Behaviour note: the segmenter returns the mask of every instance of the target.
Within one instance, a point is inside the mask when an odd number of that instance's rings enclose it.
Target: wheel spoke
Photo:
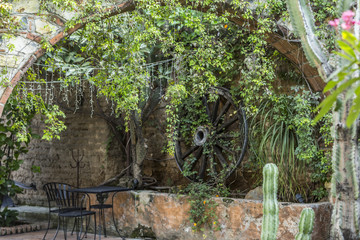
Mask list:
[[[203,147],[199,147],[199,148],[195,154],[195,159],[196,159],[192,165],[190,169],[192,171],[193,171],[196,165],[196,162],[199,161],[200,157],[201,158],[203,151]]]
[[[230,119],[230,120],[224,123],[218,128],[216,132],[218,133],[224,130],[230,126],[231,125],[238,120],[238,116],[237,115],[233,117]]]
[[[213,120],[211,118],[209,106],[207,101],[207,97],[205,95],[202,99],[202,101],[206,109],[206,114],[207,114],[210,121]]]
[[[190,149],[185,153],[184,154],[182,157],[184,159],[189,156],[189,155],[195,151],[199,148],[199,146],[195,146]]]
[[[217,174],[216,165],[215,161],[215,157],[213,153],[212,155],[211,168],[212,173],[216,176]]]
[[[216,119],[214,123],[214,126],[217,126],[222,116],[227,112],[231,105],[231,102],[228,100],[221,110],[220,113]]]
[[[220,149],[216,146],[214,146],[214,150],[217,157],[222,165],[223,168],[227,168],[228,167],[228,163],[226,162],[225,158],[222,153]]]
[[[209,94],[204,96],[199,99],[202,104],[202,113],[206,112],[207,116],[199,125],[194,136],[188,135],[181,137],[180,133],[175,145],[175,157],[177,164],[182,172],[184,167],[192,172],[191,176],[186,176],[189,180],[196,181],[201,179],[207,181],[213,181],[212,177],[219,177],[220,173],[224,172],[226,179],[231,174],[240,163],[244,157],[247,141],[247,131],[246,117],[244,111],[234,103],[231,95],[227,89],[223,88],[211,88]],[[204,151],[206,142],[212,149],[211,153]],[[210,102],[209,97],[212,92],[216,94],[214,101]],[[184,128],[193,123],[184,121]],[[191,146],[189,142],[197,142]],[[185,110],[183,116],[187,116]],[[179,132],[182,126],[179,124]]]
[[[216,143],[216,146],[219,147],[224,150],[234,155],[236,155],[236,152],[232,150],[231,150],[228,148],[218,143]]]
[[[241,136],[239,135],[237,135],[233,133],[223,132],[225,133],[220,133],[215,137],[218,139],[222,139],[237,138]]]
[[[177,161],[178,159],[179,164],[181,167],[181,169],[184,163],[181,152],[181,148],[180,143],[179,141],[175,141],[175,154]]]
[[[204,148],[200,147],[199,148],[195,154],[195,161],[191,161],[190,159],[186,160],[183,161],[188,161],[189,163],[190,170],[192,173],[197,165],[197,161],[198,162],[202,155],[203,149]],[[190,176],[190,177],[193,182],[196,178],[196,173],[195,173]],[[199,171],[194,170],[197,172]]]
[[[220,101],[220,97],[218,97],[214,105],[212,115],[212,121],[210,122],[215,123],[216,118],[219,105]]]
[[[207,156],[205,155],[203,155],[201,159],[201,162],[199,172],[199,177],[202,179],[204,179],[205,174],[206,170],[207,162]]]

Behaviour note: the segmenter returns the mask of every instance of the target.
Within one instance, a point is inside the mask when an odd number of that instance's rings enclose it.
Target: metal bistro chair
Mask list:
[[[63,222],[63,226],[64,236],[67,240],[67,218],[74,218],[75,220],[73,230],[80,224],[80,229],[77,229],[77,239],[81,238],[80,234],[81,234],[83,226],[83,218],[86,217],[86,221],[85,224],[86,228],[84,236],[86,236],[89,223],[89,218],[92,214],[94,217],[94,231],[95,229],[94,239],[96,239],[96,212],[86,210],[86,206],[90,206],[90,199],[87,194],[74,192],[69,191],[74,188],[68,184],[52,182],[44,185],[43,188],[46,193],[48,199],[49,207],[48,227],[43,238],[44,240],[50,227],[50,217],[51,213],[56,213],[58,216],[58,220],[57,229],[53,239],[55,239],[59,231],[61,223],[60,223],[62,218]],[[52,209],[51,206],[52,202],[56,202],[57,209]]]
[[[116,232],[120,235],[120,233],[118,227],[117,227],[115,222],[114,207],[113,209],[114,201],[114,197],[120,192],[114,192],[112,195],[112,203],[110,204],[96,204],[90,205],[90,208],[99,210],[100,218],[102,222],[104,233],[104,236],[107,237],[106,231],[105,220],[105,209],[111,209],[112,211],[112,218],[115,228]],[[99,194],[97,195],[97,199],[103,202],[108,198],[108,194],[103,194],[105,195]],[[136,179],[133,180],[132,188],[127,189],[129,190],[133,190],[137,188],[139,181]],[[99,223],[100,225],[101,223],[101,222]]]

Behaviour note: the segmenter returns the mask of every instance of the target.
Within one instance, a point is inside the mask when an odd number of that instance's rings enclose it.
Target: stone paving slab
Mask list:
[[[26,233],[9,235],[0,237],[0,240],[41,240],[45,234],[45,230],[41,230],[43,231],[30,232]],[[121,237],[117,237],[109,236],[105,238],[104,236],[101,236],[101,239],[108,240],[119,240],[123,239]],[[51,230],[50,229],[47,235],[47,239],[52,239],[53,235],[54,237],[55,230]],[[61,240],[65,238],[62,231],[61,230],[56,238],[57,240]],[[76,236],[71,236],[69,232],[67,235],[67,239],[70,240],[76,240]],[[86,239],[90,240],[94,239],[94,235],[92,234],[88,234],[88,236]],[[126,238],[126,240],[145,240],[147,239],[142,239]]]

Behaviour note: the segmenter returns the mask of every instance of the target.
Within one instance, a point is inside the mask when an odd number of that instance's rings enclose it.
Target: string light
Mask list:
[[[88,89],[89,95],[89,99],[91,110],[91,118],[94,113],[94,96],[95,86],[85,79],[81,78],[81,74],[76,76],[76,81],[72,84],[64,80],[63,72],[61,67],[56,67],[52,65],[34,63],[32,67],[36,78],[31,81],[26,81],[28,75],[25,75],[21,82],[22,86],[19,90],[23,98],[28,101],[27,97],[29,92],[42,95],[44,102],[49,105],[53,104],[56,96],[57,96],[69,106],[71,97],[75,94],[74,107],[74,114],[80,107],[85,95],[85,89]],[[174,76],[175,76],[174,70],[176,70],[174,66],[175,58],[170,59],[144,64],[139,66],[139,69],[143,69],[146,71],[144,84],[145,89],[144,94],[145,94],[144,99],[148,100],[151,92],[155,87],[154,83],[158,75],[159,86],[159,92],[160,98],[164,95],[163,87],[163,83]],[[115,102],[110,99],[111,103],[111,115],[115,115]],[[106,68],[93,68],[93,71],[105,69]],[[82,71],[79,71],[86,68],[76,68],[77,73]],[[118,70],[125,69],[125,67],[121,67],[119,68],[112,68]],[[109,104],[109,100],[106,96],[105,101]],[[45,69],[45,73],[42,74],[41,69]],[[34,101],[31,97],[29,101]],[[170,67],[172,71],[168,71]],[[58,88],[58,92],[54,91]],[[42,75],[45,79],[41,78]]]

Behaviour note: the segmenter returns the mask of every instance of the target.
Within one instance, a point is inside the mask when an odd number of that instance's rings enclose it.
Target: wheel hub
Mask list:
[[[204,145],[204,144],[206,141],[209,135],[209,130],[206,128],[202,126],[201,126],[199,127],[198,127],[194,135],[194,141],[195,145],[200,146]]]

